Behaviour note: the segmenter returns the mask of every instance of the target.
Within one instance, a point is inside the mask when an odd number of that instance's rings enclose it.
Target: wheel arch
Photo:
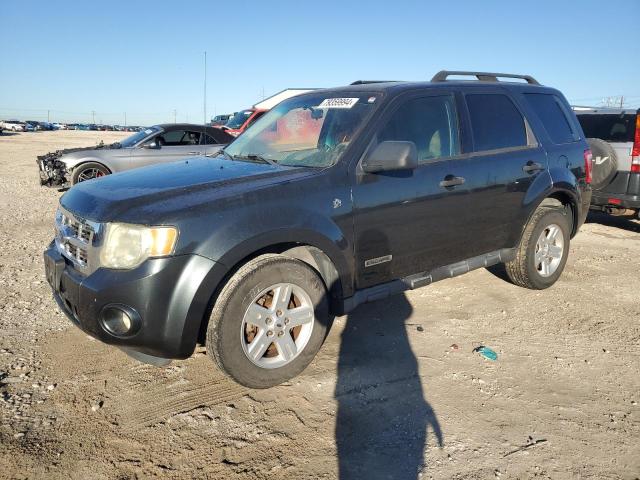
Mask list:
[[[201,322],[199,338],[200,343],[204,340],[211,311],[221,291],[235,273],[246,263],[259,256],[267,254],[277,254],[300,260],[315,270],[321,277],[329,293],[330,313],[338,315],[342,310],[342,299],[351,294],[352,279],[346,264],[346,260],[337,248],[326,247],[331,244],[331,240],[322,241],[314,240],[290,233],[286,236],[298,239],[293,241],[282,238],[277,241],[265,241],[266,239],[253,239],[245,241],[223,257],[217,261],[225,266],[226,272],[210,294],[209,305]]]
[[[561,206],[566,209],[571,216],[571,237],[573,238],[577,232],[579,215],[578,214],[578,201],[574,194],[564,190],[557,190],[550,193],[542,199],[536,209],[544,205],[555,206]]]
[[[518,241],[520,241],[527,227],[538,209],[542,206],[554,206],[567,209],[567,211],[571,216],[570,222],[571,226],[571,238],[573,238],[577,232],[579,219],[578,200],[576,193],[569,189],[561,188],[552,188],[539,195],[536,200],[528,203],[530,209],[525,223],[523,224],[519,234]]]
[[[72,172],[78,168],[88,163],[96,163],[101,165],[106,168],[111,175],[113,173],[113,169],[105,162],[101,159],[88,157],[86,158],[81,158],[78,162],[68,166],[69,171]]]

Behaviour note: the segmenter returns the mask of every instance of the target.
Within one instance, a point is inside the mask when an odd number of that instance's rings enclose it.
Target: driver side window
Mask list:
[[[444,96],[433,96],[410,99],[400,106],[378,134],[378,142],[389,141],[410,141],[415,144],[418,154],[418,162],[423,163],[441,158],[454,156],[460,153],[458,126],[454,97],[450,95]]]

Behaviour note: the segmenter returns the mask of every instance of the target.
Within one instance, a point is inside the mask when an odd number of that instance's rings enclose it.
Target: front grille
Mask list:
[[[58,249],[62,255],[72,262],[73,266],[83,273],[90,273],[95,267],[90,264],[93,257],[94,247],[97,232],[100,225],[78,217],[60,208],[56,215],[56,244]]]
[[[74,237],[79,239],[85,243],[90,244],[94,233],[93,229],[90,225],[81,223],[81,222],[67,216],[63,214],[63,225],[67,225],[73,233]]]

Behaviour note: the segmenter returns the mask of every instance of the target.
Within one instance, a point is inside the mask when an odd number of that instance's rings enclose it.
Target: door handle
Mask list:
[[[531,161],[528,161],[522,168],[525,173],[533,173],[544,169],[544,166],[539,163]]]
[[[198,155],[202,153],[197,151],[193,151],[191,152],[186,152],[190,155]]]
[[[457,176],[452,175],[448,175],[438,184],[442,187],[446,188],[450,187],[454,187],[465,183],[465,178]]]

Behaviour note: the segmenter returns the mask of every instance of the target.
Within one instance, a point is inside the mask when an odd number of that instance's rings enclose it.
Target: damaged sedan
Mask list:
[[[215,154],[234,138],[225,132],[218,129],[201,125],[187,124],[161,124],[144,129],[119,142],[108,144],[101,143],[94,147],[66,149],[48,153],[37,157],[41,185],[63,189],[84,181],[110,174],[153,164],[170,162],[191,156],[207,156]]]

